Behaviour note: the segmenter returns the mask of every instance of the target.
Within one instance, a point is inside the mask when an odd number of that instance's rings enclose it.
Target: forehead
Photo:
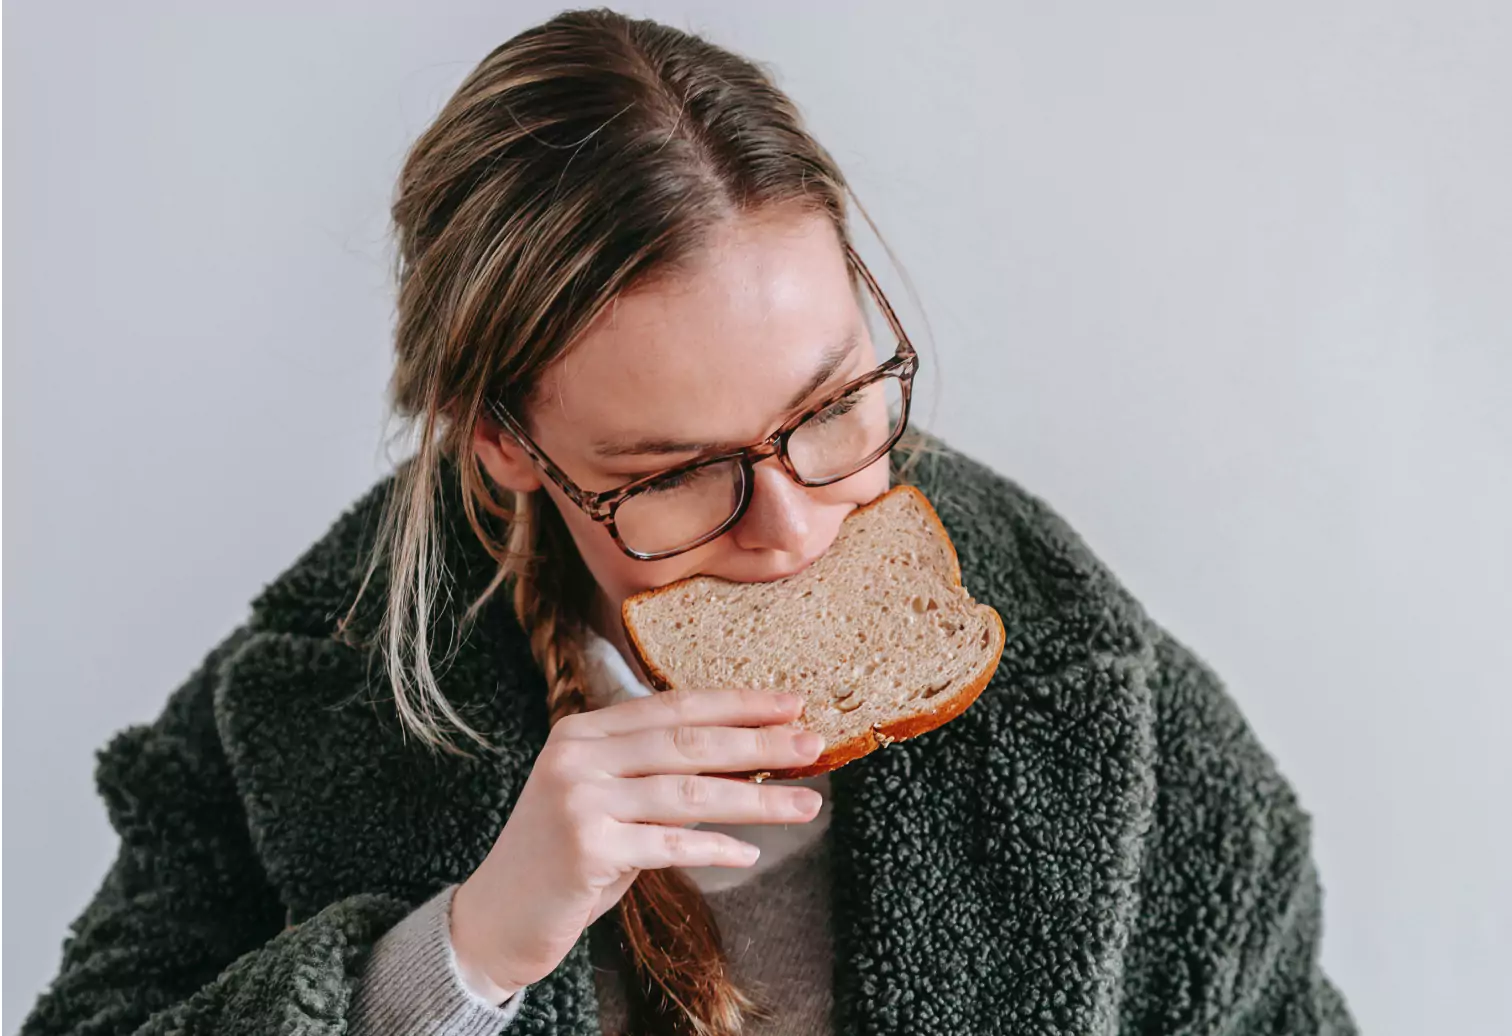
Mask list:
[[[827,353],[851,331],[864,332],[843,249],[832,224],[821,215],[733,221],[718,231],[688,269],[623,295],[608,308],[582,338],[544,377],[531,416],[539,423],[569,422],[576,431],[603,440],[655,433],[671,437],[714,438],[757,436],[803,386]]]

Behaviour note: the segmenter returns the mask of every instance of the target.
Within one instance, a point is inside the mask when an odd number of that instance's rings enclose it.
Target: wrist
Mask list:
[[[523,986],[512,984],[502,984],[494,978],[486,950],[486,943],[478,938],[479,934],[473,920],[476,915],[470,909],[472,893],[466,881],[454,891],[449,914],[450,937],[459,975],[469,991],[496,1006],[501,1005],[517,993]]]

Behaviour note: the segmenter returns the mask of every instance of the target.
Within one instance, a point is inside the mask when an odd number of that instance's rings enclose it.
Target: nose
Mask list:
[[[741,549],[771,551],[792,556],[793,561],[802,566],[814,560],[828,544],[816,542],[823,534],[823,525],[817,504],[806,489],[792,480],[776,458],[770,458],[755,465],[751,500],[746,513],[733,531],[735,541]]]

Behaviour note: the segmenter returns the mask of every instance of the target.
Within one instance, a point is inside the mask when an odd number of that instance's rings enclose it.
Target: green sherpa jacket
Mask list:
[[[959,552],[966,588],[1001,612],[1008,642],[992,683],[957,722],[863,758],[832,775],[835,1029],[842,1034],[1297,1034],[1354,1032],[1343,1001],[1319,969],[1320,891],[1309,847],[1309,819],[1213,673],[1157,625],[1044,503],[978,464],[944,449],[924,457],[910,476],[934,503]],[[66,941],[60,974],[26,1021],[23,1033],[340,1034],[364,955],[384,931],[446,884],[463,880],[487,854],[548,734],[544,682],[503,599],[470,630],[443,619],[440,640],[460,634],[441,685],[493,745],[469,759],[435,753],[402,736],[380,667],[332,633],[353,597],[390,482],[385,480],[254,601],[248,621],[213,650],[153,723],[122,731],[100,753],[96,780],[120,839],[118,857]],[[586,936],[552,974],[529,989],[510,1033],[533,1036],[599,1033]],[[445,522],[458,612],[493,569],[464,522],[450,471]]]

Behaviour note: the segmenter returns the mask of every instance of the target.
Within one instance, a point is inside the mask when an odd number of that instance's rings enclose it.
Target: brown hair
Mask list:
[[[601,9],[565,12],[499,45],[468,75],[406,156],[392,208],[398,244],[397,364],[391,384],[395,411],[415,424],[417,452],[399,469],[369,578],[383,559],[388,567],[387,596],[379,643],[400,718],[406,728],[431,746],[454,751],[453,735],[484,742],[449,703],[436,682],[429,634],[436,601],[446,593],[436,510],[443,461],[457,463],[468,522],[500,566],[486,592],[467,609],[470,619],[501,586],[512,585],[513,606],[546,679],[551,721],[585,708],[579,641],[593,584],[554,506],[541,492],[498,499],[471,448],[473,432],[492,398],[527,399],[543,373],[620,293],[687,267],[715,226],[736,217],[788,206],[824,215],[847,244],[845,181],[832,159],[805,129],[797,109],[760,66],[689,33]],[[655,1033],[739,1034],[755,1006],[732,982],[716,927],[697,889],[673,870],[643,871],[619,905],[624,944],[640,978],[636,1028]],[[481,511],[508,523],[504,543],[488,532]]]

